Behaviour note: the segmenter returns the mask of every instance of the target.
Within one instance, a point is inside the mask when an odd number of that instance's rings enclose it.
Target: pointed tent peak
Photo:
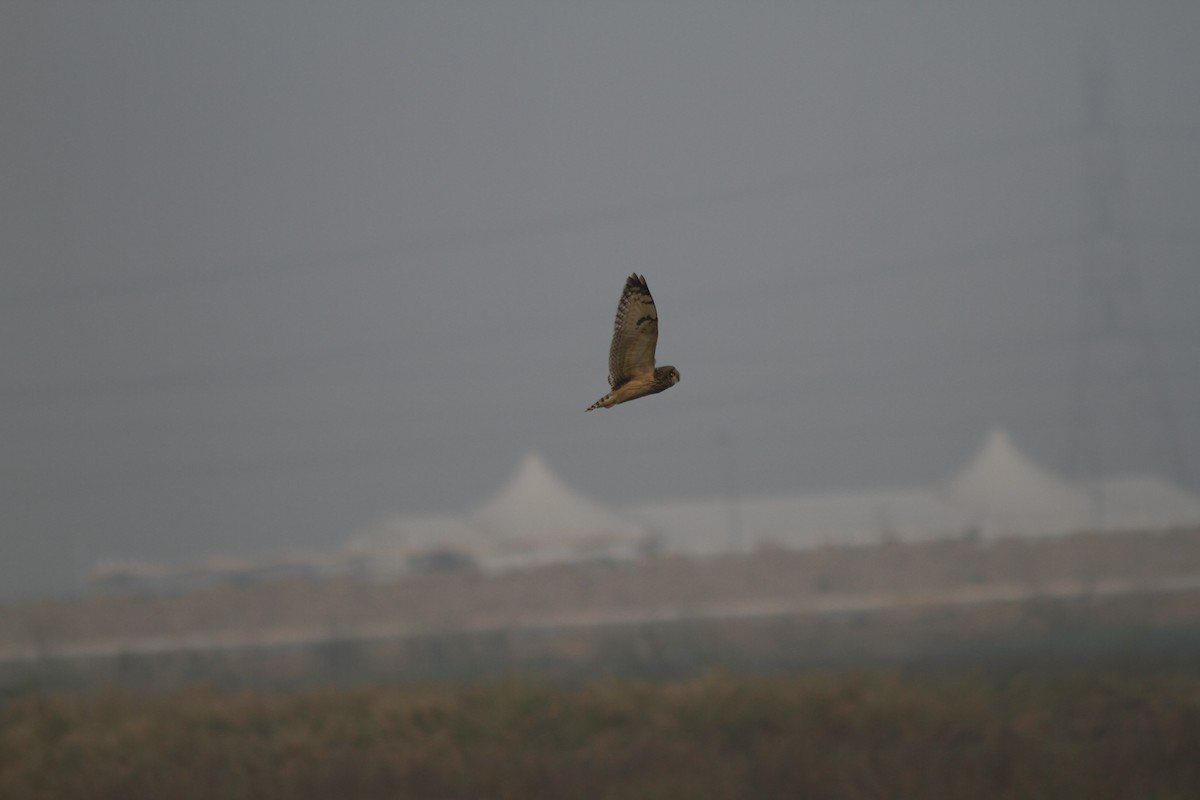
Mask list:
[[[523,457],[509,481],[472,515],[476,523],[489,530],[508,535],[552,535],[583,536],[602,532],[630,530],[629,523],[598,505],[560,480],[552,471],[542,456],[534,450]]]
[[[524,502],[543,500],[567,495],[576,496],[576,493],[565,484],[555,475],[544,458],[539,452],[531,450],[524,455],[505,483],[484,503],[484,508],[493,508],[506,499],[510,502],[517,500]]]
[[[1008,432],[997,427],[990,431],[973,459],[950,480],[952,493],[981,494],[993,495],[1005,489],[1042,489],[1049,486],[1070,490],[1067,484],[1038,465],[1017,448]]]
[[[530,450],[524,455],[509,482],[509,486],[525,485],[544,486],[559,483],[552,473],[544,457],[538,451]]]
[[[1009,470],[1033,465],[1031,461],[1017,448],[1008,432],[998,427],[989,431],[970,466],[973,467],[983,466],[993,470]]]
[[[504,485],[483,504],[480,512],[529,504],[557,504],[577,502],[591,506],[591,502],[562,482],[552,471],[544,458],[539,452],[531,450],[525,454]]]
[[[1007,515],[1019,514],[1036,509],[1055,509],[1075,513],[1086,507],[1086,498],[1068,483],[1037,464],[1018,449],[1006,431],[993,428],[973,460],[948,482],[948,496],[952,501],[981,511],[1003,513]]]

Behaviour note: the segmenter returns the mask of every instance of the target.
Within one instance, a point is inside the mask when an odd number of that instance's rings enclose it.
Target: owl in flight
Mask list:
[[[658,321],[655,304],[644,277],[634,273],[626,280],[616,313],[612,342],[610,347],[608,380],[612,390],[587,409],[607,408],[644,396],[664,391],[680,381],[680,372],[673,366],[655,367],[655,353],[658,336]]]

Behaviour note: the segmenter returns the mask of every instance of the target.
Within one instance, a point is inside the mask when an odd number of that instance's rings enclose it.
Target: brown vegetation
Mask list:
[[[606,680],[573,688],[524,682],[504,682],[461,687],[367,687],[253,694],[198,691],[158,695],[30,693],[0,701],[0,797],[27,798],[302,798],[731,798],[760,797],[857,798],[1051,798],[1055,800],[1153,797],[1165,800],[1200,797],[1200,674],[1141,668],[1127,670],[1015,672],[946,671],[920,675],[881,671],[744,678],[719,673],[679,682],[655,684]]]

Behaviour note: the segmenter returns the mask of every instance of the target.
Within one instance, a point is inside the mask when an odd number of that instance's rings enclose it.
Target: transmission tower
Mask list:
[[[1092,42],[1086,48],[1083,75],[1085,118],[1082,146],[1082,167],[1085,222],[1082,246],[1082,277],[1080,315],[1067,433],[1067,467],[1072,476],[1086,486],[1091,497],[1093,525],[1104,525],[1105,501],[1101,476],[1134,466],[1157,471],[1186,486],[1188,474],[1153,330],[1145,310],[1128,203],[1128,191],[1118,123],[1113,110],[1110,68],[1107,51]]]

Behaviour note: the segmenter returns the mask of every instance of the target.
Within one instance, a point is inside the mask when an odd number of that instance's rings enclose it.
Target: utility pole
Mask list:
[[[1085,486],[1091,499],[1093,526],[1104,527],[1106,510],[1102,476],[1113,471],[1115,454],[1142,460],[1147,467],[1156,467],[1184,486],[1189,478],[1153,330],[1145,312],[1139,267],[1137,262],[1119,127],[1113,108],[1109,53],[1093,40],[1085,48],[1083,78],[1085,121],[1082,141],[1084,218],[1080,315],[1067,432],[1066,461],[1069,474]]]

